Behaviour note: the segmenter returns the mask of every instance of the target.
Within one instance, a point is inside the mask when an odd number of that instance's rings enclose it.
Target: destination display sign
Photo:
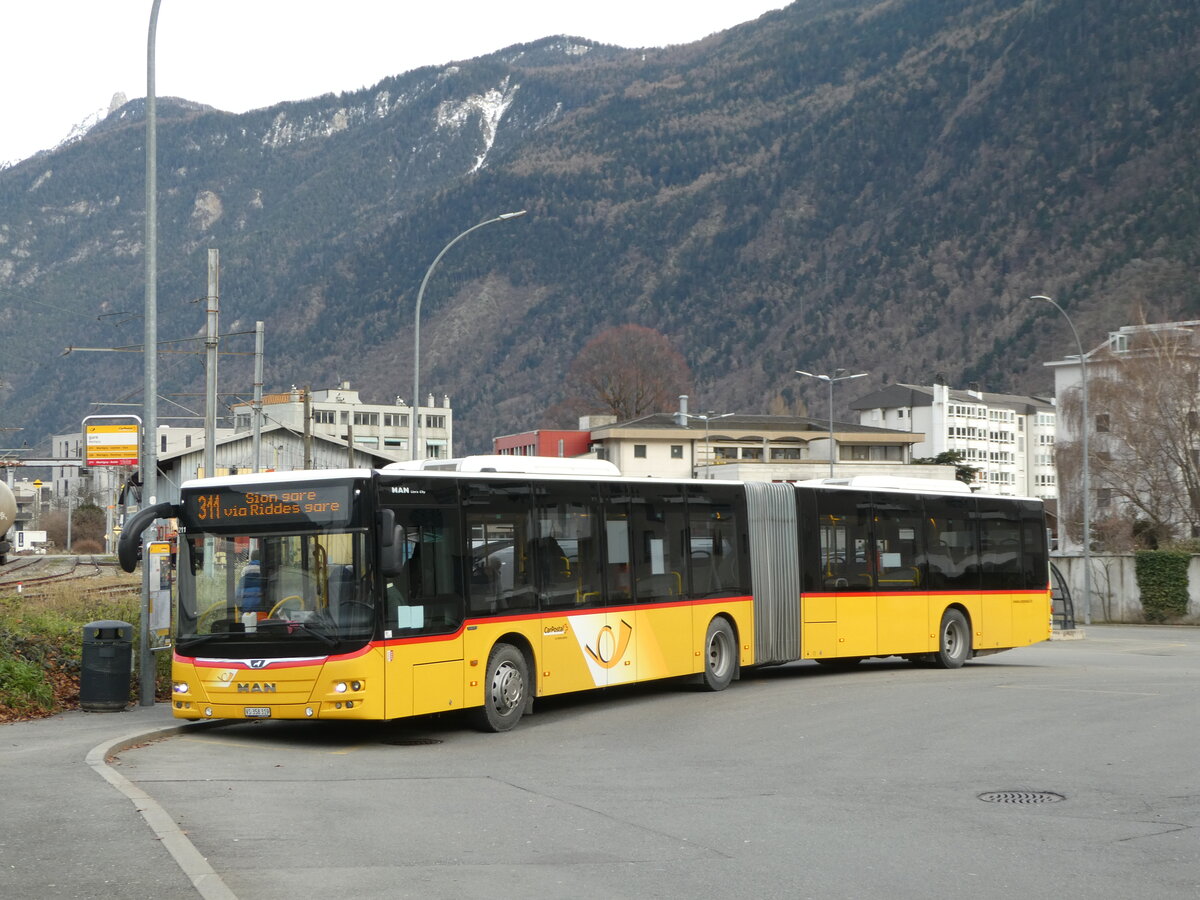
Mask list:
[[[284,486],[215,486],[211,489],[198,488],[184,492],[184,515],[188,523],[202,529],[257,528],[295,525],[324,526],[348,523],[352,513],[353,484],[347,483],[301,483]]]

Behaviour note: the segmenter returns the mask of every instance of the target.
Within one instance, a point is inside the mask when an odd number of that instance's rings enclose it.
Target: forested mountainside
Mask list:
[[[1069,331],[1049,306],[1023,301],[1030,293],[1050,293],[1068,310],[1086,345],[1142,315],[1151,321],[1200,317],[1200,156],[1200,5],[1182,0],[803,0],[695,44],[633,51],[560,36],[485,56],[400,74],[368,89],[233,115],[183,101],[159,99],[159,330],[162,341],[194,337],[203,329],[207,249],[221,250],[221,332],[240,332],[266,321],[266,388],[351,382],[372,402],[411,397],[413,306],[422,277],[442,246],[468,227],[506,211],[528,209],[528,216],[478,230],[449,251],[428,284],[422,308],[422,391],[453,398],[459,451],[480,451],[493,435],[547,424],[543,413],[563,397],[563,376],[583,343],[608,327],[633,322],[668,334],[695,373],[692,408],[756,413],[826,407],[821,385],[792,371],[868,371],[855,393],[896,381],[930,383],[936,372],[995,391],[1045,392],[1053,382],[1041,363],[1074,351]],[[63,348],[140,345],[143,301],[144,101],[133,101],[75,143],[0,171],[0,426],[23,427],[16,445],[76,426],[100,401],[141,402],[139,353],[70,353]],[[203,355],[164,352],[160,366],[163,422],[203,407]],[[251,395],[250,357],[222,356],[220,389],[227,398]],[[226,337],[223,350],[249,352],[249,336]]]

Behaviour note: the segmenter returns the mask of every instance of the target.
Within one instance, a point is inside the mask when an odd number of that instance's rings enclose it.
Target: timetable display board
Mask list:
[[[184,516],[189,527],[205,530],[260,530],[299,526],[308,527],[328,527],[349,524],[353,514],[355,487],[351,482],[298,483],[284,484],[200,487],[186,490],[183,495]]]
[[[137,466],[138,456],[140,430],[138,424],[86,424],[85,429],[85,461],[87,466]]]

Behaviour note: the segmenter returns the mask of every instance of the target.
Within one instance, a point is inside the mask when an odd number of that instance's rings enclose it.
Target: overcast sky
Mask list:
[[[421,66],[476,57],[510,45],[561,33],[632,48],[688,43],[786,5],[784,0],[437,0],[162,0],[157,28],[156,94],[176,96],[235,112],[332,92],[355,90]],[[147,35],[152,0],[14,0],[0,6],[0,162],[20,160],[57,144],[78,122],[107,105],[118,91],[133,99],[146,94]]]

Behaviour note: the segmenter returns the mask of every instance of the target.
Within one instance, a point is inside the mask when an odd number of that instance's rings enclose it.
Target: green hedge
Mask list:
[[[1188,570],[1191,554],[1179,551],[1158,551],[1148,550],[1135,552],[1135,571],[1146,622],[1162,622],[1185,616],[1188,611]]]

